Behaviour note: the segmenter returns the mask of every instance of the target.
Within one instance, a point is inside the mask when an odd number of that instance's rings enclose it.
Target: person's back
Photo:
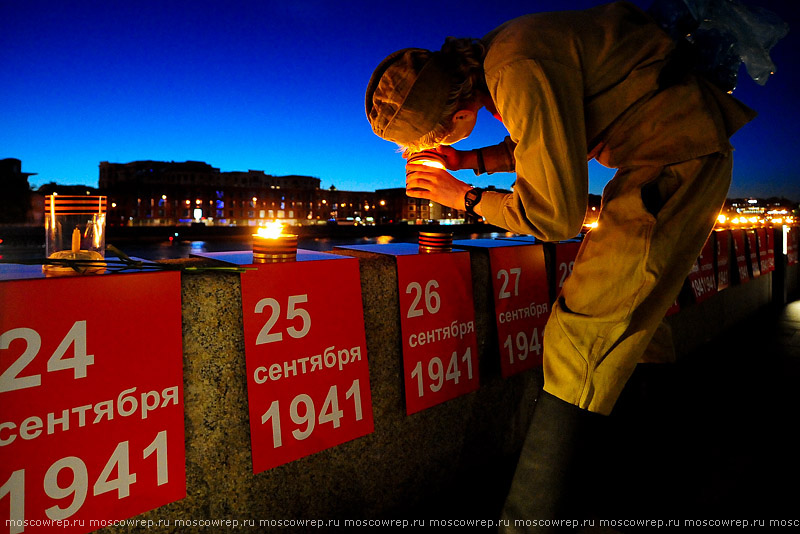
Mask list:
[[[662,71],[672,60],[675,43],[644,11],[626,2],[616,2],[585,10],[539,13],[522,16],[502,25],[482,38],[487,45],[484,67],[490,92],[502,91],[503,72],[514,68],[513,64],[533,60],[547,70],[547,64],[559,65],[551,77],[569,77],[569,84],[579,79],[582,86],[581,102],[572,103],[573,114],[582,116],[587,153],[609,167],[637,164],[668,164],[727,148],[727,140],[736,129],[752,118],[752,113],[734,99],[710,87],[699,88],[695,79],[668,80],[662,76]],[[701,91],[717,91],[712,100],[721,100],[727,114],[737,115],[731,128],[720,128],[720,120]],[[654,146],[653,141],[669,140],[667,150]],[[616,128],[625,121],[623,137]],[[643,132],[637,129],[643,122],[648,122]],[[553,86],[561,82],[552,79]]]

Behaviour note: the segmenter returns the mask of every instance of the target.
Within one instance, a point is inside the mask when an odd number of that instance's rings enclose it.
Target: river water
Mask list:
[[[133,241],[118,243],[109,242],[129,256],[152,260],[188,258],[190,255],[199,253],[250,250],[252,245],[249,239],[234,239],[196,240],[167,240],[155,242],[137,242]],[[297,248],[323,252],[332,250],[335,246],[352,245],[400,243],[401,242],[416,242],[416,237],[398,237],[387,235],[374,237],[322,238],[300,238]],[[44,243],[40,246],[11,246],[0,242],[0,259],[7,261],[41,259],[45,257]],[[474,233],[462,235],[455,234],[453,239],[473,239],[480,238],[489,239],[515,235],[510,233]]]

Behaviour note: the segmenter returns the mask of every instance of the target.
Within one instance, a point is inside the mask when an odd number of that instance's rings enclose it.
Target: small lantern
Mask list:
[[[104,255],[105,251],[105,226],[107,206],[107,196],[77,196],[52,194],[45,197],[46,254],[48,259],[65,260],[80,260],[84,262],[98,262],[88,264],[82,263],[77,270],[67,265],[43,265],[43,271],[46,276],[59,276],[92,273],[101,273],[105,271]]]

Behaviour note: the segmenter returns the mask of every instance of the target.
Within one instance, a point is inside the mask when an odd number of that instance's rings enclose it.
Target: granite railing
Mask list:
[[[480,389],[408,416],[404,401],[402,346],[396,259],[389,255],[343,249],[333,253],[358,257],[375,431],[367,435],[254,475],[252,467],[240,273],[209,271],[181,276],[187,493],[185,498],[137,516],[158,532],[210,532],[211,521],[229,521],[228,525],[271,531],[317,530],[317,524],[306,528],[301,523],[308,520],[334,521],[355,520],[473,517],[496,520],[507,491],[535,401],[543,382],[540,367],[504,379],[500,373],[489,257],[486,249],[469,249],[480,369]],[[691,293],[683,292],[680,311],[668,316],[680,362],[702,343],[771,304],[785,302],[787,294],[797,293],[798,265],[789,265],[779,246],[775,248],[775,269],[744,283],[735,283],[700,303],[691,303]],[[551,287],[555,280],[554,244],[543,246]],[[139,532],[141,527],[105,527],[101,532]],[[204,264],[208,259],[193,258],[177,262]]]

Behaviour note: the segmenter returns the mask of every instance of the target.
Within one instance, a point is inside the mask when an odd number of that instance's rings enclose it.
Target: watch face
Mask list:
[[[477,205],[480,200],[483,190],[479,188],[474,188],[465,193],[465,208],[468,213],[475,214],[473,210],[474,206]]]

